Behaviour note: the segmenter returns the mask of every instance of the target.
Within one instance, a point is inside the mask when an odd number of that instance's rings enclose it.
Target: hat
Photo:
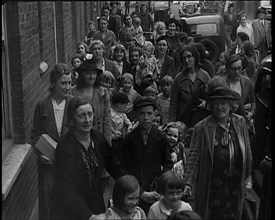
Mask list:
[[[95,70],[99,73],[98,74],[102,73],[102,70],[97,67],[96,63],[92,60],[86,60],[75,70],[79,73],[81,73],[88,70]]]
[[[257,13],[257,14],[261,13],[265,14],[265,9],[264,8],[260,6],[259,8],[258,6]]]
[[[239,93],[236,92],[228,88],[224,87],[216,87],[216,88],[209,92],[208,94],[208,98],[207,98],[208,100],[213,99],[224,99],[239,100],[241,98],[239,94]]]
[[[173,18],[168,18],[165,22],[167,28],[169,25],[169,24],[174,23],[175,23],[176,27],[181,27],[181,25],[177,19]]]
[[[156,108],[156,104],[154,100],[152,98],[148,97],[141,97],[137,99],[136,99],[134,103],[134,106],[133,106],[135,110],[136,110],[142,107],[150,106],[150,105],[154,107],[155,110]]]
[[[123,103],[128,103],[129,101],[129,99],[127,95],[123,93],[119,92],[118,93],[114,93],[111,99],[112,103],[112,104]]]

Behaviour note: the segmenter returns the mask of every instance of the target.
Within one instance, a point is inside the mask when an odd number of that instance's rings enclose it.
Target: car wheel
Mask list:
[[[213,63],[215,63],[217,60],[219,56],[219,51],[217,46],[216,43],[209,39],[203,39],[198,42],[205,46],[208,56],[206,57]]]

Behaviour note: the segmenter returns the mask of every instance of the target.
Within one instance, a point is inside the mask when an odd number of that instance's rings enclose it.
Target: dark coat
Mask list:
[[[117,79],[121,76],[120,75],[119,71],[112,60],[105,58],[104,57],[105,65],[105,70],[109,71],[114,75],[115,79]]]
[[[209,74],[210,78],[213,78],[215,74],[214,65],[207,59],[203,59],[205,60],[201,61],[202,66],[200,67],[207,72]]]
[[[195,209],[202,218],[203,219],[207,219],[207,211],[208,204],[210,183],[212,171],[213,161],[214,143],[215,135],[217,124],[213,116],[209,116],[197,124],[194,129],[190,146],[190,150],[188,155],[187,162],[185,177],[185,183],[191,186],[194,191],[195,189]],[[245,181],[251,181],[252,158],[248,131],[247,130],[246,123],[243,117],[236,114],[232,114],[232,121],[233,127],[236,132],[236,136],[239,143],[238,145],[241,151],[243,160],[243,165],[240,171],[242,175],[242,185],[244,190],[244,185]],[[240,215],[243,207],[239,207]]]
[[[174,58],[168,55],[166,55],[164,61],[162,68],[162,70],[160,76],[161,80],[165,75],[170,75],[174,79],[177,74],[175,68],[175,62]]]
[[[141,127],[139,126],[136,128],[125,137],[122,148],[123,156],[121,161],[124,169],[130,174],[135,176],[139,182],[142,190],[148,191],[152,191],[152,185],[154,181],[162,173],[161,166],[163,166],[164,170],[170,170],[173,166],[173,162],[171,161],[170,154],[169,145],[166,136],[154,126],[152,128],[149,135],[146,146],[144,145],[141,132]]]
[[[92,129],[91,132],[91,140],[93,140],[95,152],[98,162],[95,172],[93,184],[92,188],[89,187],[89,178],[82,158],[80,149],[81,145],[75,137],[72,131],[69,131],[65,137],[57,146],[56,150],[54,167],[55,171],[55,182],[54,184],[51,211],[51,219],[61,220],[65,219],[80,220],[87,220],[93,214],[103,213],[105,210],[103,195],[102,179],[101,175],[104,167],[108,171],[113,178],[117,179],[124,174],[120,166],[120,164],[113,156],[110,146],[103,135],[99,132]]]

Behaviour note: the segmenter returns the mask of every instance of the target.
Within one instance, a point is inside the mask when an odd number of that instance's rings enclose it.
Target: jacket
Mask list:
[[[264,26],[260,23],[260,19],[256,19],[252,21],[252,25],[254,34],[254,47],[257,48],[258,48],[260,42],[262,41],[266,41],[268,49],[269,48],[271,47],[271,40],[272,42],[271,34],[270,21],[266,20],[264,20]]]
[[[151,16],[148,12],[142,13],[144,12],[140,12],[139,14],[138,12],[138,16],[141,20],[141,26],[144,32],[148,32],[153,30],[154,26],[154,24],[153,20]]]
[[[56,150],[54,167],[55,171],[55,179],[51,207],[51,219],[56,220],[70,219],[73,220],[87,220],[93,214],[99,214],[105,211],[105,208],[103,198],[103,191],[101,174],[104,168],[110,173],[112,177],[116,179],[125,174],[121,168],[120,164],[113,156],[111,148],[102,134],[98,131],[91,129],[91,140],[93,140],[96,157],[98,161],[98,165],[95,170],[94,179],[92,183],[92,187],[89,187],[89,178],[82,158],[80,149],[81,145],[75,137],[73,131],[69,131],[57,146]]]
[[[166,75],[170,75],[174,79],[177,73],[176,74],[175,66],[175,62],[174,58],[168,55],[166,55],[164,61],[162,68],[162,70],[160,74],[160,79],[161,79]]]
[[[195,195],[195,206],[194,210],[203,218],[201,219],[207,219],[207,210],[208,204],[211,174],[213,163],[214,142],[217,123],[212,115],[201,121],[195,125],[191,141],[189,155],[187,158],[187,163],[185,177],[185,184],[190,185]],[[244,190],[245,181],[251,181],[252,158],[250,146],[249,135],[247,130],[246,123],[243,117],[236,114],[232,114],[232,122],[235,132],[236,130],[237,137],[242,154],[243,161],[242,172],[242,185]],[[240,215],[241,213],[242,207],[240,207]]]

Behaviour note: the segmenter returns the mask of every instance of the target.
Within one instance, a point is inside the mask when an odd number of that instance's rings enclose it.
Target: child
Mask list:
[[[134,27],[132,34],[133,38],[136,42],[139,47],[143,47],[144,43],[145,43],[145,39],[143,34],[143,30],[141,26],[141,19],[139,17],[135,17],[132,22]]]
[[[143,47],[143,62],[141,62],[141,64],[143,67],[143,69],[147,69],[142,71],[153,72],[154,74],[154,80],[157,77],[155,71],[157,63],[157,60],[154,54],[154,47],[153,43],[149,41],[145,41],[145,43]]]
[[[160,130],[162,130],[162,125],[161,127],[162,123],[162,115],[158,112],[157,112],[153,121],[153,124]]]
[[[76,68],[78,68],[83,62],[84,61],[82,55],[77,53],[72,57],[71,62],[73,71],[72,78],[72,85],[75,85],[76,84],[76,80],[78,77],[79,76],[77,72],[76,73]]]
[[[226,75],[226,70],[225,66],[226,60],[229,55],[229,53],[227,52],[223,52],[221,53],[220,54],[219,60],[216,64],[215,69],[215,75],[219,75],[224,76]]]
[[[132,124],[124,112],[127,104],[129,100],[126,94],[122,93],[115,93],[111,99],[112,103],[111,112],[111,120],[112,140],[112,145],[113,151],[116,156],[120,161],[121,155],[120,146],[122,143],[125,135],[130,132],[132,128]]]
[[[134,176],[130,175],[124,175],[117,180],[114,186],[113,193],[113,205],[110,205],[112,206],[105,211],[107,212],[97,215],[93,216],[93,219],[110,219],[114,220],[127,219],[135,220],[146,219],[146,216],[144,212],[141,208],[137,206],[139,201],[140,193],[140,188],[139,184],[137,180]]]
[[[167,75],[161,79],[160,85],[162,93],[158,94],[156,100],[157,104],[157,108],[158,110],[162,115],[163,120],[162,121],[162,125],[164,125],[168,123],[169,113],[170,98],[171,90],[172,85],[174,81],[172,77]]]
[[[141,81],[140,85],[136,87],[137,92],[142,96],[144,96],[145,89],[150,86],[154,87],[156,90],[156,94],[158,94],[157,85],[155,81],[154,82],[154,77],[153,72],[149,72],[143,71],[141,75]]]
[[[129,103],[127,104],[125,112],[128,118],[132,121],[134,120],[134,114],[133,107],[134,101],[140,97],[142,96],[136,92],[133,87],[133,79],[134,81],[133,75],[129,73],[124,73],[121,78],[122,86],[119,91],[119,92],[123,93],[127,95],[129,100]]]
[[[93,39],[94,35],[96,32],[97,31],[95,25],[94,21],[90,20],[88,23],[89,32],[85,38],[85,42],[90,48],[90,45]]]
[[[172,171],[166,171],[166,172],[162,174],[159,180],[158,185],[158,190],[159,192],[162,196],[159,201],[156,202],[150,207],[148,215],[148,219],[166,219],[171,215],[177,212],[184,210],[188,210],[192,211],[192,208],[189,203],[184,202],[179,199],[181,199],[184,187],[184,182],[181,176]]]
[[[153,86],[149,86],[145,89],[144,94],[144,96],[152,98],[155,102],[156,101],[157,93],[157,89]]]
[[[163,130],[165,133],[169,143],[170,151],[171,158],[174,164],[174,168],[173,168],[175,171],[176,172],[182,176],[183,176],[184,172],[184,168],[186,164],[186,160],[185,147],[183,143],[179,138],[181,134],[180,133],[179,125],[175,122],[171,122],[164,127]]]
[[[115,78],[111,72],[109,71],[104,71],[100,74],[99,79],[100,77],[100,85],[106,88],[107,88],[108,91],[110,96],[111,97],[113,93],[116,88],[116,82]]]
[[[187,45],[190,45],[194,43],[194,38],[190,36],[188,36],[187,39]]]

